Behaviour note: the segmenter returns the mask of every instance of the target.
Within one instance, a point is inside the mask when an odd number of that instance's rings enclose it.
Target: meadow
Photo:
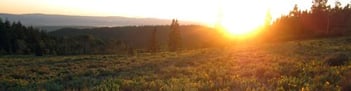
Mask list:
[[[133,56],[123,55],[88,55],[66,56],[45,56],[41,57],[29,56],[0,56],[0,91],[21,91],[25,90],[34,91],[71,91],[80,90],[84,91],[88,90],[99,91],[188,91],[287,91],[330,91],[351,90],[351,37],[341,37],[339,38],[329,38],[269,44],[239,45],[223,48],[214,48],[191,50],[185,50],[177,52],[141,53],[137,53]]]

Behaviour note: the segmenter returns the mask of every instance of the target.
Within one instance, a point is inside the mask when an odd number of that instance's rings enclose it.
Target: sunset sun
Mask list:
[[[269,8],[266,4],[251,2],[253,1],[244,1],[244,3],[250,3],[254,5],[256,7],[247,8],[247,6],[240,4],[232,5],[232,3],[228,2],[222,1],[220,7],[219,17],[219,21],[218,22],[225,33],[230,36],[246,36],[258,30],[258,28],[264,25],[267,11],[269,10]],[[245,8],[244,10],[240,8]]]
[[[263,22],[264,20],[258,16],[257,17],[249,20],[242,19],[234,17],[230,18],[232,17],[225,18],[223,18],[227,20],[223,20],[222,24],[223,30],[230,34],[230,35],[237,36],[242,36],[247,35],[253,32],[259,28],[259,27],[263,25]],[[247,21],[245,22],[234,22],[236,21]]]

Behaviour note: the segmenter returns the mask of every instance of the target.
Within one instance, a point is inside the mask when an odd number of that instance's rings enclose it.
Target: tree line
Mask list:
[[[121,41],[104,41],[91,35],[85,35],[66,37],[59,37],[51,36],[46,32],[30,26],[26,27],[19,22],[11,22],[7,20],[3,21],[0,17],[0,55],[34,55],[38,56],[47,55],[64,55],[87,54],[101,54],[108,53],[125,52],[129,49],[127,45]],[[109,51],[112,49],[117,51]]]
[[[34,55],[38,56],[47,55],[69,55],[92,54],[125,54],[134,55],[138,50],[125,41],[110,39],[106,40],[89,34],[85,34],[76,36],[55,36],[51,35],[44,31],[30,26],[26,27],[19,22],[11,22],[7,20],[2,20],[0,17],[0,55]],[[172,20],[171,30],[172,30],[169,34],[169,50],[174,51],[181,49],[181,42],[180,37],[181,37],[179,29],[179,25],[177,20]],[[156,52],[160,51],[160,44],[158,43],[158,39],[156,39],[157,27],[155,27],[151,34],[145,34],[150,36],[150,46],[142,45],[149,48],[144,51]]]
[[[324,37],[342,36],[346,35],[350,35],[351,31],[351,7],[350,3],[342,7],[340,1],[336,0],[334,7],[327,4],[328,0],[314,0],[310,10],[300,10],[298,6],[299,5],[295,5],[293,9],[291,10],[290,14],[282,16],[273,22],[271,26],[266,30],[262,33],[266,36],[266,40],[273,41],[284,41],[289,40],[304,39]]]

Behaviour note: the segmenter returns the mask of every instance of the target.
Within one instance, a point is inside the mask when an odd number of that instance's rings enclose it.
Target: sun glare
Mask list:
[[[269,10],[269,7],[265,4],[254,2],[253,2],[249,0],[241,3],[249,3],[256,7],[248,7],[247,5],[243,4],[238,4],[232,5],[233,3],[223,1],[220,6],[221,7],[220,17],[219,15],[220,20],[219,22],[223,30],[231,36],[247,36],[258,30],[258,28],[264,25],[267,10]]]
[[[262,20],[260,19],[253,19],[249,21],[250,20],[238,19],[240,18],[234,20],[239,21],[247,21],[245,22],[241,22],[229,21],[229,19],[222,22],[222,26],[224,30],[225,31],[231,35],[236,36],[242,36],[247,35],[253,32],[258,29],[262,24],[263,26]]]

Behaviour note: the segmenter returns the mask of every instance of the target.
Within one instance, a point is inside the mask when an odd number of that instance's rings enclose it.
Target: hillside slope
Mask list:
[[[75,56],[55,56],[41,57],[19,56],[6,56],[0,58],[0,90],[4,90],[8,91],[15,90],[43,90],[41,89],[52,90],[119,90],[123,91],[130,90],[134,91],[145,90],[152,90],[173,91],[178,90],[221,91],[236,90],[234,91],[253,90],[267,91],[284,90],[304,90],[319,91],[323,90],[336,91],[342,90],[349,91],[351,84],[350,80],[351,72],[351,59],[345,59],[346,62],[338,66],[332,66],[325,62],[326,58],[336,53],[341,53],[345,55],[349,58],[351,57],[351,37],[344,37],[342,38],[324,39],[301,41],[295,41],[283,43],[248,46],[241,46],[219,49],[211,49],[189,50],[176,53],[172,52],[165,52],[153,54],[146,53],[142,53],[135,56],[113,55],[97,55]]]

